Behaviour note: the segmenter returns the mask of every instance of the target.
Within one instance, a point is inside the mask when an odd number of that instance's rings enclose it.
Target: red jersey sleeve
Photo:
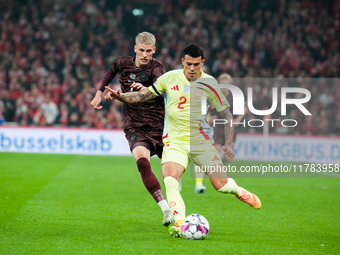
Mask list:
[[[114,62],[110,67],[105,74],[105,75],[99,88],[99,90],[103,92],[105,90],[105,86],[108,86],[117,74],[118,72],[119,74],[118,61],[119,63],[119,58],[114,61]]]

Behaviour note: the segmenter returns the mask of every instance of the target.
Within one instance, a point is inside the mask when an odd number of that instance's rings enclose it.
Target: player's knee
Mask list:
[[[162,165],[162,176],[164,180],[167,177],[171,177],[179,181],[184,171],[185,171],[184,167],[181,166],[179,167],[176,165],[167,162]]]
[[[177,180],[178,182],[181,177],[181,174],[179,172],[175,171],[168,171],[170,172],[162,173],[163,179],[165,179],[167,177],[171,177]]]
[[[143,157],[141,158],[139,158],[136,162],[138,169],[140,172],[143,171],[148,171],[150,168],[150,163],[148,159]]]

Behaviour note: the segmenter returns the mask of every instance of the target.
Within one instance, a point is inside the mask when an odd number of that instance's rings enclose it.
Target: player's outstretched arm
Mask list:
[[[232,148],[232,144],[234,132],[234,127],[229,123],[232,123],[233,117],[228,107],[222,111],[220,113],[223,118],[224,119],[228,121],[226,125],[225,123],[225,140],[226,142],[224,147],[223,145],[223,149],[228,156],[232,159],[235,155],[233,150]]]
[[[136,92],[120,93],[120,88],[116,91],[106,86],[105,88],[109,91],[105,97],[104,98],[108,100],[111,100],[116,99],[122,102],[130,104],[141,103],[155,98],[158,97],[154,94],[148,89],[146,89]]]

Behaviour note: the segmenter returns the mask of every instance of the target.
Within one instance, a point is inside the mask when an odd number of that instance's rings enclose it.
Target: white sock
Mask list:
[[[204,187],[203,186],[203,184],[201,183],[196,183],[195,187],[198,188]]]
[[[170,209],[168,205],[168,204],[165,199],[159,202],[158,203],[158,204],[162,211],[164,214],[164,212],[169,210]]]
[[[216,191],[223,193],[229,193],[239,196],[240,190],[239,186],[236,183],[232,178],[228,178],[228,182],[223,187]]]
[[[164,182],[166,189],[167,200],[169,204],[169,206],[173,212],[174,218],[176,223],[179,221],[184,220],[185,216],[185,205],[183,200],[178,189],[179,185],[179,183],[175,178],[168,176],[164,178]],[[181,224],[181,223],[182,222],[178,223]]]

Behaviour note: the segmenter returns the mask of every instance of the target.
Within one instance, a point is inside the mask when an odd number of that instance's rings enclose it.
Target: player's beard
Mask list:
[[[190,76],[190,72],[189,75],[189,81],[192,82],[196,81],[199,77],[195,74],[195,76]]]

